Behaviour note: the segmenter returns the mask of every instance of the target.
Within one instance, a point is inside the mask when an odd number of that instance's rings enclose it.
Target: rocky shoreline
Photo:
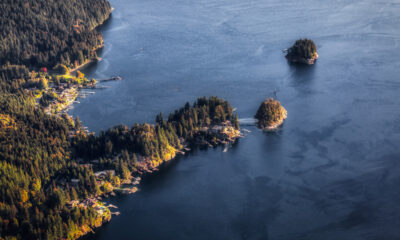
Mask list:
[[[284,122],[284,119],[282,119],[282,120],[278,122],[265,127],[262,127],[261,130],[266,131],[268,132],[277,130]]]
[[[264,128],[263,130],[268,131],[273,131],[279,128],[284,122],[284,120],[281,121],[270,126]]]
[[[314,57],[306,59],[306,58],[290,56],[286,55],[287,60],[293,63],[301,63],[309,65],[313,65],[318,58],[319,57],[317,53],[316,53]]]

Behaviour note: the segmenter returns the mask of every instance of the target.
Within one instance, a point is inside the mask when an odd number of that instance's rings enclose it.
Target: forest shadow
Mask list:
[[[307,65],[298,63],[294,63],[288,62],[289,66],[292,79],[293,79],[292,84],[295,86],[299,86],[306,83],[310,83],[314,80],[315,70],[318,65],[317,61],[316,63],[312,65]]]

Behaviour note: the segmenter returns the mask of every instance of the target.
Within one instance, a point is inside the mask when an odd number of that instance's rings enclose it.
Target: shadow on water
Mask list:
[[[109,18],[106,20],[105,20],[103,24],[96,28],[96,30],[102,33],[104,33],[111,25],[113,21],[113,14],[111,14]]]
[[[195,156],[196,156],[201,152],[218,152],[223,151],[226,146],[222,144],[214,147],[202,146],[203,147],[195,146],[196,147],[191,146],[189,151],[182,155],[177,155],[173,160],[162,163],[159,167],[158,171],[144,175],[142,178],[141,186],[147,186],[159,183],[164,182],[170,178],[171,171],[173,171],[178,166],[181,161],[185,161],[189,160]],[[237,139],[234,143],[230,143],[228,147],[228,151],[235,151],[239,150],[239,143],[240,139]]]
[[[190,152],[182,156],[178,156],[172,160],[167,162],[164,162],[159,168],[159,170],[142,176],[142,179],[141,186],[147,186],[152,185],[161,181],[161,182],[167,179],[169,175],[168,173],[174,169],[179,163],[179,162],[184,160],[188,158],[191,154]]]
[[[279,128],[274,131],[263,131],[263,135],[265,136],[264,141],[265,150],[267,150],[270,152],[274,152],[279,151],[280,147],[281,149],[281,144],[282,136],[284,129],[284,122]]]
[[[216,147],[190,147],[191,150],[187,152],[186,151],[184,155],[177,155],[173,160],[162,163],[159,167],[158,171],[151,173],[142,176],[142,180],[141,185],[146,186],[146,185],[150,185],[162,182],[165,182],[170,176],[171,170],[172,172],[181,161],[185,161],[190,159],[194,156],[198,155],[199,152],[213,151],[218,150],[222,151],[222,150],[224,146],[218,146]]]
[[[94,61],[96,62],[92,62],[83,67],[84,68],[78,69],[83,72],[84,72],[86,76],[92,76],[97,70],[98,62]],[[102,51],[103,53],[103,48],[101,48],[97,50],[98,57],[99,56],[101,56]]]
[[[239,145],[240,139],[238,139],[233,143],[231,144],[231,148],[230,149],[234,150],[234,151],[238,149]]]
[[[92,62],[85,66],[81,69],[79,70],[85,73],[85,75],[89,76],[93,76],[93,75],[98,69],[98,62],[94,61],[96,62]],[[111,27],[113,20],[113,16],[111,13],[110,18],[109,18],[101,25],[96,28],[96,30],[102,34],[104,39],[104,32],[105,32]],[[97,56],[102,57],[104,51],[104,47],[103,47],[97,50]]]
[[[295,87],[300,87],[305,85],[303,84],[308,84],[312,82],[314,78],[315,72],[316,67],[318,66],[318,62],[312,65],[307,65],[298,63],[294,63],[288,62],[290,69],[291,76],[293,80],[292,82]]]

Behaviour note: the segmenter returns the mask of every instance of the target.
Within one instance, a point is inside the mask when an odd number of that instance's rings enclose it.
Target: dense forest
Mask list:
[[[55,116],[46,114],[37,102],[32,91],[28,90],[33,84],[39,89],[48,89],[46,78],[32,71],[44,66],[52,67],[59,63],[74,66],[96,56],[95,48],[102,44],[102,37],[94,28],[109,18],[112,9],[106,0],[71,0],[65,1],[5,0],[0,2],[0,144],[0,239],[75,239],[92,228],[101,225],[105,217],[110,218],[109,213],[100,214],[94,207],[69,207],[71,200],[85,199],[103,192],[91,169],[79,165],[71,157],[71,133],[80,131],[80,122],[72,119],[67,115]],[[68,179],[78,179],[82,184],[74,184]]]
[[[52,0],[41,1],[37,0],[2,0],[0,3],[0,66],[7,63],[25,65],[29,67],[52,67],[58,63],[62,63],[71,67],[79,65],[89,59],[97,57],[95,49],[102,45],[102,36],[94,29],[107,19],[111,12],[110,4],[105,0],[66,0],[64,1]]]
[[[266,129],[271,129],[275,128],[280,125],[287,116],[287,112],[285,108],[280,104],[280,102],[271,98],[269,98],[264,101],[263,101],[259,107],[255,116],[257,120],[257,125],[259,128]]]
[[[14,237],[18,239],[59,239],[63,237],[70,239],[74,239],[82,233],[77,227],[87,226],[94,227],[99,218],[93,208],[69,208],[65,205],[72,200],[86,197],[96,194],[98,187],[92,170],[79,166],[71,158],[71,144],[68,136],[71,131],[75,131],[75,121],[66,115],[57,118],[44,113],[42,109],[36,106],[34,98],[26,91],[17,86],[26,72],[26,68],[13,66],[9,68],[3,68],[0,72],[0,184],[0,237],[7,239]],[[82,179],[83,184],[73,186],[63,179],[70,179],[72,178]]]
[[[104,132],[100,132],[99,136],[83,134],[77,134],[73,141],[73,148],[76,157],[88,160],[101,158],[106,159],[124,152],[133,155],[140,155],[152,167],[156,167],[161,163],[174,157],[177,151],[181,150],[183,146],[204,145],[217,145],[219,141],[231,141],[238,136],[239,123],[237,115],[233,113],[232,108],[228,102],[213,96],[209,98],[201,97],[192,106],[188,103],[183,107],[170,114],[166,120],[161,113],[156,116],[155,125],[146,124],[137,124],[130,128],[122,125],[114,127]],[[133,163],[127,162],[126,165],[132,166],[131,171],[136,170]],[[117,169],[118,165],[113,167]]]
[[[312,40],[308,39],[299,39],[298,41],[297,39],[293,46],[288,49],[287,57],[290,58],[298,58],[309,59],[317,57],[317,48],[315,44]]]

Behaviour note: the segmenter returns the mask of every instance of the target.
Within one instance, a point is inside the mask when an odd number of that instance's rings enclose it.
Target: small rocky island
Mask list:
[[[255,118],[257,121],[257,126],[262,129],[265,130],[274,130],[280,126],[286,118],[287,116],[287,112],[285,108],[280,104],[280,102],[272,98],[268,98],[263,102],[262,102],[255,116]]]
[[[312,40],[308,39],[300,39],[296,41],[294,45],[287,50],[286,58],[291,62],[297,63],[302,63],[310,65],[314,64],[316,59],[318,59],[317,48],[315,44]]]

